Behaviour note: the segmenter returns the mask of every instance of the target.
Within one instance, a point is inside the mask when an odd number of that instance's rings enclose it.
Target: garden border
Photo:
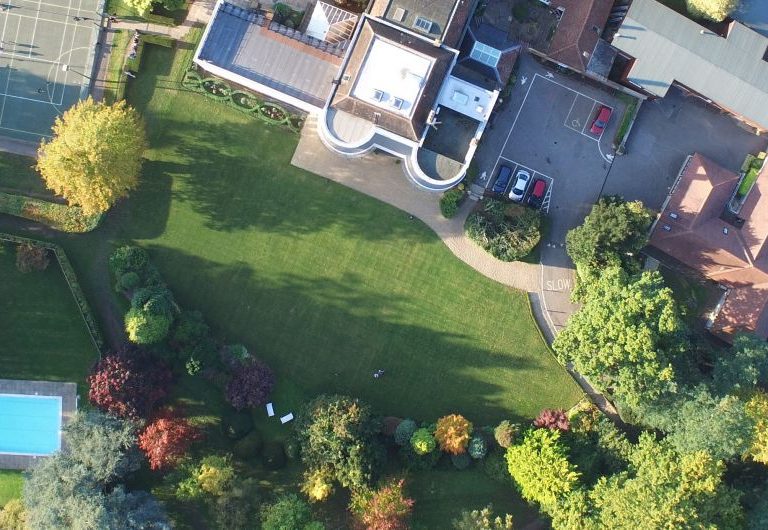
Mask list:
[[[48,210],[50,212],[62,212],[60,211],[76,212],[79,207],[62,204],[20,194],[13,194],[0,192],[0,212],[25,219],[48,226],[56,230],[67,233],[87,233],[97,228],[103,218],[103,214],[88,216],[81,215],[79,223],[84,229],[73,229],[66,224],[66,219],[61,222],[48,222],[40,217],[24,213],[25,207],[36,207]],[[18,202],[18,208],[14,209],[9,207],[13,202]],[[72,222],[76,222],[73,218]]]
[[[92,341],[98,352],[100,358],[103,352],[104,342],[92,312],[78,281],[73,267],[62,247],[57,244],[14,235],[0,232],[0,241],[5,241],[17,244],[29,244],[47,249],[53,252],[55,256],[69,288],[87,328]]]

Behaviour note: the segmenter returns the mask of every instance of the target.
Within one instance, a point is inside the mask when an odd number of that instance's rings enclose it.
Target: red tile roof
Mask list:
[[[730,289],[725,301],[714,322],[713,331],[726,337],[739,330],[752,331],[764,338],[768,337],[768,274],[768,170],[764,168],[738,214],[745,222],[740,229],[720,219],[739,180],[738,175],[721,167],[699,154],[694,154],[688,162],[650,238],[650,244],[709,278]]]
[[[550,5],[553,9],[559,7],[564,8],[564,13],[558,25],[553,39],[548,48],[547,55],[553,60],[584,72],[597,42],[604,29],[614,2],[613,0],[556,0]],[[585,58],[584,53],[588,54]]]

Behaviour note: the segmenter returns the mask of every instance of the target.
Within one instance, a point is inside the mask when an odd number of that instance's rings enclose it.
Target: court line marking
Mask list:
[[[0,35],[0,44],[4,44],[5,33],[9,16],[8,15],[8,11],[11,7],[10,0],[7,1],[5,12],[6,14],[3,25],[2,35]]]
[[[40,21],[47,22],[64,26],[72,26],[86,28],[90,28],[90,24],[80,24],[74,23],[58,20],[53,20],[45,18],[39,18]],[[24,15],[17,13],[7,13],[5,18],[12,16],[20,18],[33,19],[37,18],[28,15]]]
[[[555,180],[554,178],[535,169],[522,164],[512,159],[500,155],[495,164],[491,176],[496,175],[496,169],[499,165],[501,160],[504,160],[510,163],[514,166],[512,173],[513,177],[516,176],[518,169],[524,169],[530,171],[532,180],[538,175],[548,181],[547,191],[543,200],[540,209],[544,211],[547,215],[549,212],[549,200],[551,199],[552,189],[554,186]],[[503,196],[508,198],[507,192],[512,185],[514,185],[514,178],[512,178],[502,194]],[[526,190],[526,194],[518,204],[524,204],[525,198],[528,194],[528,190]],[[546,201],[546,209],[543,207]]]
[[[52,101],[56,89],[58,84],[58,78],[59,68],[56,68],[55,77],[54,76],[52,91],[49,92],[49,95]],[[61,37],[60,47],[59,54],[56,60],[58,62],[63,55],[63,49],[64,41],[66,37],[67,26],[65,26],[64,31]],[[71,0],[70,0],[67,6],[67,19],[69,19],[70,13],[71,4]],[[50,68],[49,70],[49,78],[50,76]]]
[[[30,135],[39,136],[43,136],[51,139],[51,135],[47,134],[38,133],[34,133],[29,131],[16,129],[15,128],[7,127],[0,125],[0,129],[3,129],[21,133]]]
[[[38,24],[41,5],[38,1],[38,8],[36,13],[32,36],[29,44],[29,48],[28,57],[32,58],[32,54],[34,47],[36,32]]]
[[[14,99],[19,99],[38,103],[49,104],[55,107],[62,104],[57,105],[50,100],[30,98],[24,96],[20,96],[9,94],[0,94],[2,96]]]
[[[42,5],[64,9],[69,6],[66,5],[56,4],[55,4],[47,2],[43,2],[41,1],[37,4]],[[36,0],[14,0],[17,1],[23,1],[32,3],[38,1]],[[71,5],[71,1],[67,3]]]
[[[6,85],[4,92],[7,94],[10,83],[13,71],[12,67],[14,61],[13,56],[8,66],[8,75]],[[2,125],[2,121],[7,100],[7,95],[5,96],[3,98],[2,107],[0,110],[0,125]],[[18,36],[21,24],[20,20],[19,22],[15,38],[14,37],[13,51],[16,52],[16,44],[18,41]]]

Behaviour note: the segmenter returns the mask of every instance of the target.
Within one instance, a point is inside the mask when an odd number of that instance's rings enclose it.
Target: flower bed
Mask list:
[[[181,83],[187,89],[201,93],[210,98],[226,103],[231,107],[250,115],[256,117],[269,124],[285,126],[295,132],[299,132],[304,122],[304,116],[297,114],[292,114],[286,109],[276,103],[263,101],[257,96],[249,92],[233,89],[223,80],[212,77],[203,78],[196,70],[188,70],[185,74]]]

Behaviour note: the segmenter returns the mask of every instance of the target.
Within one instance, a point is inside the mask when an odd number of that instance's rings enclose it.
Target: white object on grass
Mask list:
[[[273,417],[275,414],[274,410],[273,403],[269,402],[271,403],[266,404],[266,409],[269,417]]]
[[[280,418],[281,423],[284,424],[289,422],[293,420],[294,418],[294,416],[292,412],[281,417]]]

